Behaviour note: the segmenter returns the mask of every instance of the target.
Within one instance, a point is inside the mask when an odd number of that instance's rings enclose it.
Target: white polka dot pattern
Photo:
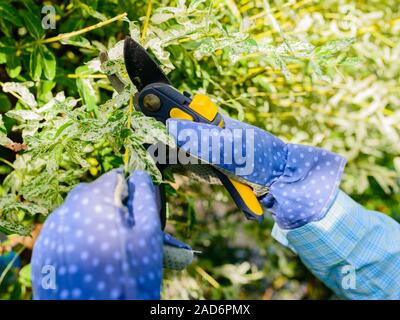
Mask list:
[[[311,221],[317,221],[324,217],[336,195],[346,161],[343,157],[322,149],[303,145],[287,144],[265,131],[253,126],[225,117],[225,129],[219,128],[206,124],[202,124],[183,120],[169,119],[167,123],[170,134],[174,136],[178,147],[183,148],[192,155],[248,181],[252,184],[269,187],[269,193],[260,198],[261,203],[273,213],[275,219],[281,228],[290,229],[299,227]],[[211,131],[215,134],[213,138],[199,139],[204,131]],[[253,169],[250,173],[242,174],[237,169],[245,166]],[[220,161],[231,151],[233,161],[226,163]],[[234,154],[241,154],[245,159],[244,163],[236,163]],[[219,144],[213,144],[213,139],[219,140]],[[256,217],[246,216],[251,219]],[[249,146],[254,147],[249,150]]]
[[[164,237],[161,230],[155,189],[147,172],[135,171],[128,180],[127,188],[129,192],[126,206],[121,207],[108,199],[114,199],[116,190],[125,181],[120,170],[113,170],[89,184],[81,184],[74,188],[62,206],[57,209],[49,216],[35,245],[32,260],[32,276],[34,299],[160,299],[163,253],[162,249]],[[56,273],[56,289],[45,289],[42,285],[44,266],[53,266]]]
[[[190,121],[171,119],[167,122],[169,131],[175,138],[178,146],[186,150],[196,157],[225,170],[236,174],[252,183],[264,186],[268,186],[275,181],[283,174],[287,156],[287,147],[282,141],[265,131],[253,126],[224,117],[225,129],[206,124],[201,124]],[[246,168],[250,168],[249,174],[241,174],[239,168]],[[233,160],[228,163],[224,161],[226,158]],[[220,143],[213,143],[216,138]],[[207,136],[206,132],[214,133]],[[199,137],[196,139],[191,139],[191,137]],[[224,156],[230,152],[230,156]],[[206,137],[206,143],[203,142]],[[188,134],[181,134],[183,132]]]
[[[327,213],[337,194],[344,167],[346,162],[344,158],[322,149],[302,145],[288,144],[288,160],[283,174],[277,182],[273,183],[270,187],[270,193],[265,197],[261,201],[265,207],[269,209],[274,215],[280,227],[284,229],[293,229],[301,226],[313,221],[321,220]]]

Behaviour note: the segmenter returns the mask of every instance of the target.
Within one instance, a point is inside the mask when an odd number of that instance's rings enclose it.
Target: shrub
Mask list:
[[[0,0],[0,65],[1,71],[0,116],[1,172],[3,179],[0,202],[0,231],[9,234],[30,235],[32,225],[43,222],[48,214],[61,203],[70,189],[79,182],[92,180],[112,168],[124,166],[127,172],[139,168],[148,170],[156,183],[163,179],[141,144],[159,141],[171,143],[162,125],[131,109],[131,96],[137,91],[128,81],[122,57],[122,42],[126,33],[137,39],[155,56],[178,90],[208,93],[224,113],[266,129],[288,141],[320,146],[342,154],[349,160],[341,187],[372,208],[393,214],[398,205],[400,161],[399,150],[400,113],[397,106],[399,99],[398,31],[400,20],[396,19],[397,1],[359,3],[338,0],[289,2],[276,0],[236,1],[231,0],[149,1],[144,5],[134,1],[58,1],[54,6],[56,14],[56,30],[44,30],[41,25],[43,2]],[[325,298],[329,293],[304,270],[292,254],[272,241],[269,232],[273,222],[268,218],[260,225],[245,222],[220,187],[196,184],[179,177],[169,190],[169,228],[202,252],[195,263],[182,273],[167,272],[164,290],[165,298],[261,298]],[[126,85],[122,93],[115,93],[106,76],[117,73]],[[109,61],[101,63],[99,56],[100,51],[108,51]],[[25,280],[13,285],[12,290],[30,285]],[[210,200],[210,187],[214,192]]]

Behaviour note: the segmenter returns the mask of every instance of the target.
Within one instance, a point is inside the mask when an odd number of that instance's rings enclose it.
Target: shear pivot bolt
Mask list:
[[[157,95],[153,94],[147,94],[143,99],[143,104],[145,108],[150,110],[150,111],[154,112],[158,111],[161,107],[161,101],[159,97]]]

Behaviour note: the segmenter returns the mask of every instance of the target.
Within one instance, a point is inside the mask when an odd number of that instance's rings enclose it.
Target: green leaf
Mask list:
[[[151,16],[151,23],[154,24],[160,24],[165,22],[169,20],[174,18],[174,15],[170,13],[163,13],[159,12],[161,13],[156,13]]]
[[[20,28],[23,24],[16,9],[11,5],[5,1],[0,1],[0,17],[3,19],[7,20],[7,22],[12,24]]]
[[[18,279],[21,284],[26,287],[31,287],[31,264],[27,264],[20,270],[19,275],[19,279]]]
[[[73,124],[73,121],[69,121],[65,123],[57,129],[57,131],[54,136],[53,139],[55,139],[60,136],[63,131],[67,128]]]
[[[42,66],[45,77],[49,80],[53,80],[55,76],[56,72],[56,59],[54,55],[47,47],[43,45],[39,48],[41,49]]]
[[[0,133],[8,134],[7,133],[7,131],[2,118],[2,116],[0,113]]]
[[[87,38],[81,36],[77,36],[65,39],[64,39],[60,42],[65,45],[71,45],[83,48],[90,49],[95,49],[95,48],[90,42]]]
[[[8,98],[4,93],[0,93],[0,113],[4,113],[8,111],[11,107],[12,106],[11,103]]]
[[[31,82],[7,82],[5,83],[4,83],[2,88],[4,92],[12,92],[19,95],[21,97],[21,101],[25,104],[31,108],[33,108],[37,107],[37,103],[33,94],[29,91],[29,87],[30,87],[34,84]]]
[[[358,57],[347,57],[339,63],[340,65],[347,66],[355,66],[363,63],[364,60],[362,58]]]
[[[30,56],[30,60],[29,64],[30,68],[30,75],[33,80],[36,81],[40,80],[40,77],[42,73],[42,58],[39,46],[35,46]]]
[[[11,78],[13,78],[17,77],[20,73],[22,68],[21,64],[21,60],[19,56],[18,58],[15,53],[13,54],[11,54],[7,55],[7,61],[6,70],[8,74]]]
[[[0,165],[0,175],[8,175],[13,170],[12,167],[11,167],[7,165]],[[1,196],[1,192],[0,190],[0,194]],[[1,136],[0,139],[1,141]],[[0,189],[1,191],[1,187]]]
[[[29,110],[11,110],[6,113],[6,114],[8,117],[13,118],[20,121],[30,121],[34,120],[38,121],[42,119],[42,117],[37,113],[33,111]]]
[[[86,109],[88,112],[92,112],[97,113],[96,94],[95,90],[93,86],[93,82],[91,79],[85,78],[77,78],[76,83],[78,90],[79,94],[83,100],[85,105],[86,105]],[[88,66],[81,66],[83,67],[78,67],[76,70],[76,74],[84,74],[82,75],[89,73],[90,70],[89,70]]]
[[[274,56],[274,61],[280,69],[286,80],[290,80],[291,78],[291,74],[285,62],[281,56],[277,53],[275,51]]]
[[[36,13],[40,13],[40,10],[38,6],[36,5],[34,0],[19,0],[26,8],[29,12]]]
[[[393,159],[395,169],[399,175],[400,177],[400,157],[395,157],[394,160]]]
[[[37,100],[42,104],[47,102],[53,98],[52,91],[56,85],[56,83],[52,81],[45,80],[41,80],[37,86]]]
[[[93,8],[93,4],[89,5],[86,4],[81,1],[77,0],[76,1],[79,7],[81,7],[83,10],[84,11],[91,16],[102,21],[108,20],[107,19],[107,17],[101,13],[97,11]]]
[[[30,235],[31,231],[31,227],[27,227],[15,222],[5,221],[7,220],[0,219],[0,231],[6,234],[18,234],[24,236],[26,236]]]
[[[0,145],[4,146],[5,145],[12,143],[13,141],[7,137],[7,130],[4,124],[1,113],[0,116]]]
[[[348,38],[344,39],[331,41],[321,46],[315,48],[314,50],[314,54],[319,57],[328,57],[333,55],[338,52],[343,50],[348,47],[355,42],[355,38]]]
[[[24,18],[25,25],[29,33],[36,39],[40,39],[44,34],[44,30],[42,26],[40,16],[37,16],[31,12],[26,10],[23,10],[21,14]]]
[[[11,25],[6,21],[5,20],[0,18],[0,29],[7,37],[11,37],[12,35],[11,36],[12,30],[10,29],[12,29]]]
[[[238,4],[233,0],[226,0],[225,3],[225,4],[231,12],[235,18],[241,21],[242,17],[241,16],[240,9],[238,8]],[[190,4],[189,8],[197,8],[198,5],[204,2],[205,1],[199,0],[195,0]]]
[[[9,56],[15,57],[16,55],[16,42],[14,39],[10,38],[6,37],[8,38],[3,38],[1,42],[0,43],[0,64],[7,63],[7,60]]]
[[[2,47],[0,47],[0,64],[3,64],[7,62],[7,56],[6,51],[5,53]]]

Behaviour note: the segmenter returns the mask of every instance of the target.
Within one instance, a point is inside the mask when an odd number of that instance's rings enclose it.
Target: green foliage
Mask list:
[[[140,168],[149,171],[156,182],[162,181],[160,174],[142,145],[158,141],[173,144],[161,124],[136,112],[129,113],[129,98],[137,91],[129,84],[122,58],[122,41],[128,33],[148,48],[180,90],[208,93],[225,113],[270,131],[288,141],[316,145],[343,154],[349,160],[342,187],[369,207],[393,215],[399,208],[400,124],[398,80],[399,76],[398,5],[396,1],[307,1],[289,2],[278,0],[235,1],[231,0],[153,1],[153,10],[149,21],[144,18],[147,8],[139,1],[122,0],[102,1],[54,1],[57,17],[57,30],[44,30],[41,25],[41,2],[0,0],[0,84],[3,91],[0,95],[0,152],[2,182],[0,204],[0,231],[28,235],[32,224],[43,222],[48,213],[60,204],[73,186],[80,182],[89,181],[112,168],[124,166],[124,154],[129,156],[125,166],[127,172]],[[273,241],[269,234],[273,222],[269,219],[261,225],[245,222],[219,186],[204,186],[179,178],[170,190],[169,228],[201,252],[194,265],[182,273],[168,272],[164,289],[164,298],[328,298],[329,292],[302,268],[296,257]],[[124,13],[128,12],[128,18],[85,32],[57,38],[58,33],[74,32]],[[123,92],[116,93],[105,75],[118,75],[125,85]],[[28,288],[26,272],[21,271],[19,288]],[[100,51],[108,51],[109,61],[100,63]]]

